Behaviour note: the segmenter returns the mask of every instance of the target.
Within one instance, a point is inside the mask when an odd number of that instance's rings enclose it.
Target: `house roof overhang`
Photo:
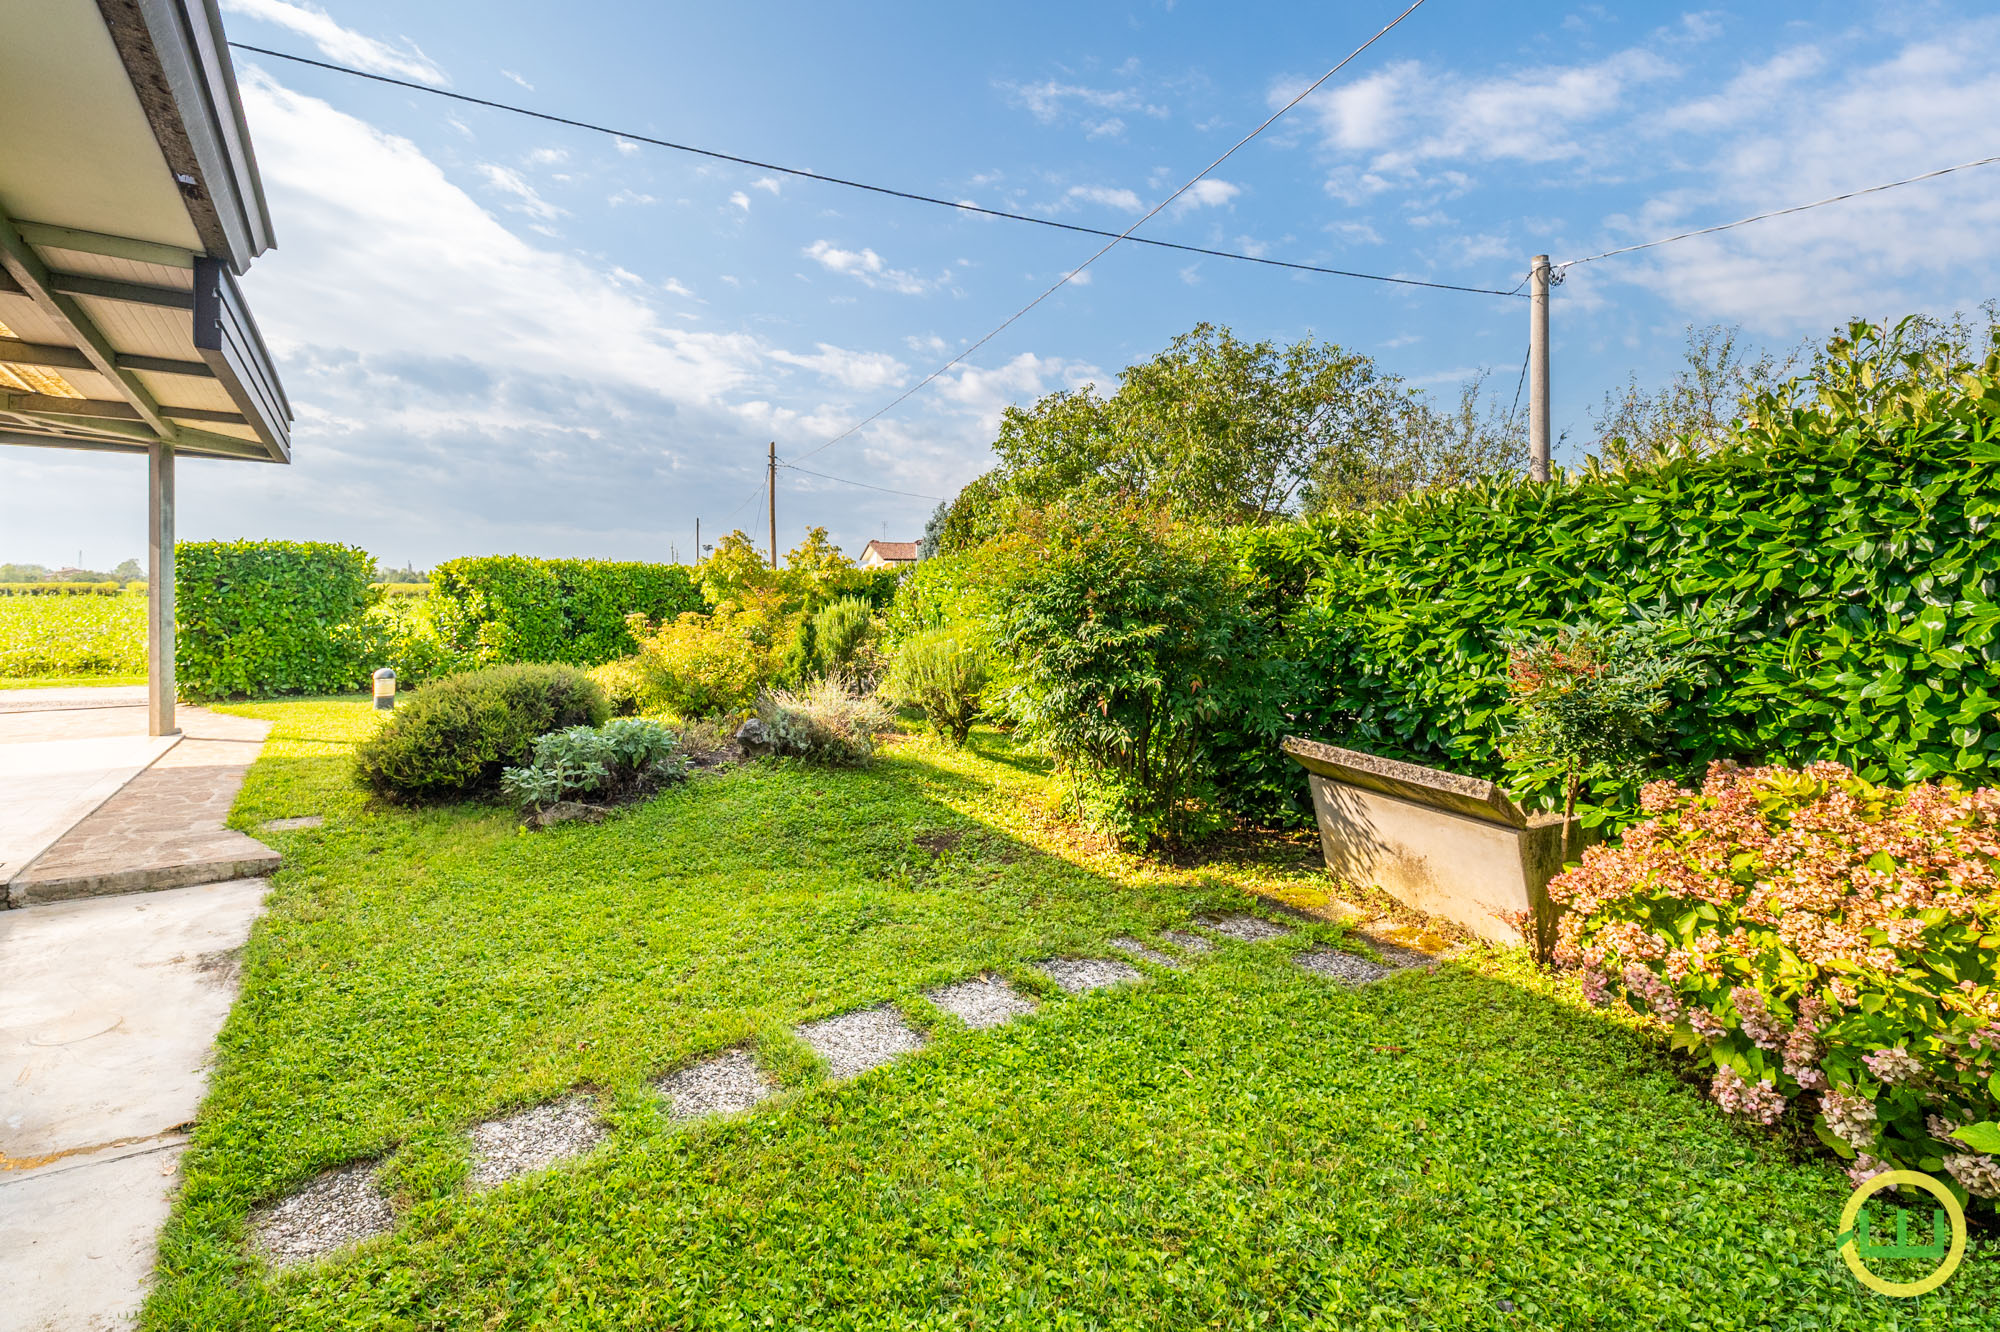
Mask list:
[[[272,362],[235,279],[274,241],[215,0],[39,0],[10,14],[8,40],[0,45],[0,443],[136,452],[165,441],[182,454],[288,462],[291,412]]]

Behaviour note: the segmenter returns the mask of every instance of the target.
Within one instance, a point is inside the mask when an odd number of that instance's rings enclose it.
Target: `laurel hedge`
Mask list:
[[[1869,780],[1908,783],[1949,776],[1978,784],[2000,783],[2000,543],[2000,373],[1994,363],[1927,407],[1879,416],[1797,411],[1716,456],[1684,458],[1626,475],[1569,478],[1552,483],[1497,482],[1416,497],[1372,514],[1243,537],[1238,550],[1269,634],[1268,652],[1242,670],[1231,726],[1217,743],[1223,790],[1242,813],[1293,824],[1310,819],[1305,784],[1275,745],[1284,732],[1317,735],[1354,748],[1501,780],[1510,776],[1498,743],[1507,715],[1504,638],[1579,620],[1614,622],[1642,613],[1681,623],[1676,640],[1702,664],[1705,679],[1680,689],[1668,730],[1679,738],[1654,775],[1691,780],[1714,758],[1756,763],[1837,760]],[[1596,791],[1599,817],[1634,807],[1636,790]]]
[[[627,617],[637,613],[657,621],[704,608],[700,587],[684,566],[635,562],[491,556],[456,559],[442,563],[432,573],[429,613],[443,647],[455,659],[475,666],[507,662],[558,662],[587,668],[636,652],[638,646],[627,625]]]
[[[376,567],[371,556],[358,548],[331,543],[276,541],[196,542],[177,542],[175,587],[176,671],[181,694],[189,699],[347,692],[364,687],[368,671],[361,621],[378,595],[371,586]]]

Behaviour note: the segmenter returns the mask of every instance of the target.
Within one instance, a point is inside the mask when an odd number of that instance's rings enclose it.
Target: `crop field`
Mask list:
[[[141,676],[146,672],[146,595],[131,592],[112,596],[0,596],[0,681]]]

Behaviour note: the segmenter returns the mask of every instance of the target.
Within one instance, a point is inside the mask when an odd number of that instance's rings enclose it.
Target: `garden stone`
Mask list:
[[[762,757],[774,752],[775,742],[766,724],[760,718],[752,717],[745,720],[734,734],[735,743],[746,757]]]
[[[1072,995],[1144,979],[1144,974],[1130,964],[1115,960],[1083,958],[1052,958],[1036,964],[1037,969],[1050,977],[1059,986]]]
[[[668,1100],[671,1119],[680,1120],[747,1111],[776,1090],[759,1069],[750,1050],[736,1049],[677,1071],[655,1081],[655,1086]]]
[[[1111,946],[1153,964],[1173,969],[1181,969],[1183,963],[1135,939],[1124,937],[1109,940]]]
[[[582,1155],[598,1145],[607,1135],[591,1096],[577,1095],[523,1110],[511,1116],[475,1125],[472,1129],[473,1163],[469,1184],[475,1189],[485,1189],[561,1160]]]
[[[825,1062],[829,1077],[837,1081],[890,1062],[900,1055],[922,1049],[924,1037],[908,1026],[891,1006],[885,1005],[858,1010],[798,1027],[797,1033]]]
[[[1214,947],[1213,941],[1187,931],[1169,930],[1162,932],[1161,937],[1168,942],[1186,952],[1199,954],[1212,951]]]
[[[325,817],[318,815],[309,815],[281,818],[267,821],[263,826],[266,831],[289,831],[315,829],[323,825]]]
[[[251,1219],[250,1230],[253,1245],[280,1269],[322,1257],[350,1245],[389,1231],[395,1223],[393,1208],[373,1182],[378,1162],[368,1161],[343,1167],[323,1174]]]
[[[1343,983],[1358,984],[1372,982],[1392,973],[1399,968],[1374,962],[1353,953],[1338,949],[1324,948],[1296,955],[1293,960],[1297,965]]]
[[[997,1026],[1035,1011],[1036,1004],[1014,991],[1004,980],[989,974],[927,992],[925,996],[933,1005],[956,1016],[970,1028],[983,1029]]]
[[[1202,922],[1205,927],[1216,933],[1235,940],[1254,943],[1287,936],[1292,932],[1284,927],[1257,917],[1246,914],[1238,914]]]
[[[523,825],[532,831],[538,831],[567,822],[602,823],[607,816],[615,811],[613,807],[576,801],[558,801],[547,808],[529,815],[523,819]]]

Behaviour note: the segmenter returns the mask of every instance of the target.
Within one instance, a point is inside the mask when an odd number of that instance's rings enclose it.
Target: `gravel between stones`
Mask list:
[[[825,1061],[830,1078],[844,1079],[887,1063],[901,1055],[922,1049],[924,1038],[904,1022],[892,1006],[882,1005],[868,1009],[858,1010],[798,1027],[797,1034]]]
[[[927,992],[925,996],[935,1006],[958,1017],[971,1029],[984,1029],[994,1027],[1036,1011],[1034,1002],[1016,992],[1003,980],[994,976],[985,975]]]
[[[1093,990],[1144,979],[1143,973],[1129,964],[1117,960],[1082,958],[1052,958],[1035,964],[1036,968],[1051,978],[1059,986],[1070,994],[1080,994]]]
[[[759,1069],[749,1050],[736,1049],[677,1071],[655,1081],[654,1086],[667,1098],[671,1119],[687,1120],[709,1115],[745,1112],[776,1090]]]
[[[378,1163],[369,1160],[327,1172],[251,1219],[250,1229],[253,1245],[277,1267],[287,1267],[324,1256],[348,1245],[390,1231],[396,1219],[388,1200],[376,1189],[373,1178]]]
[[[469,1185],[475,1189],[488,1188],[518,1176],[588,1152],[602,1141],[607,1131],[599,1120],[595,1100],[581,1094],[529,1108],[508,1117],[475,1125],[470,1132],[474,1156]]]
[[[1208,953],[1215,947],[1212,941],[1202,936],[1185,931],[1169,930],[1162,932],[1161,937],[1168,942],[1187,952],[1194,953]]]
[[[1138,940],[1124,937],[1110,939],[1110,945],[1140,959],[1162,966],[1180,970],[1184,965],[1181,961],[1148,946]]]
[[[1299,966],[1344,983],[1359,984],[1371,982],[1393,973],[1398,968],[1373,962],[1356,954],[1337,949],[1323,948],[1295,955],[1294,960]]]
[[[1202,922],[1206,927],[1214,932],[1239,941],[1254,943],[1287,936],[1291,930],[1260,918],[1246,914],[1237,914]]]

